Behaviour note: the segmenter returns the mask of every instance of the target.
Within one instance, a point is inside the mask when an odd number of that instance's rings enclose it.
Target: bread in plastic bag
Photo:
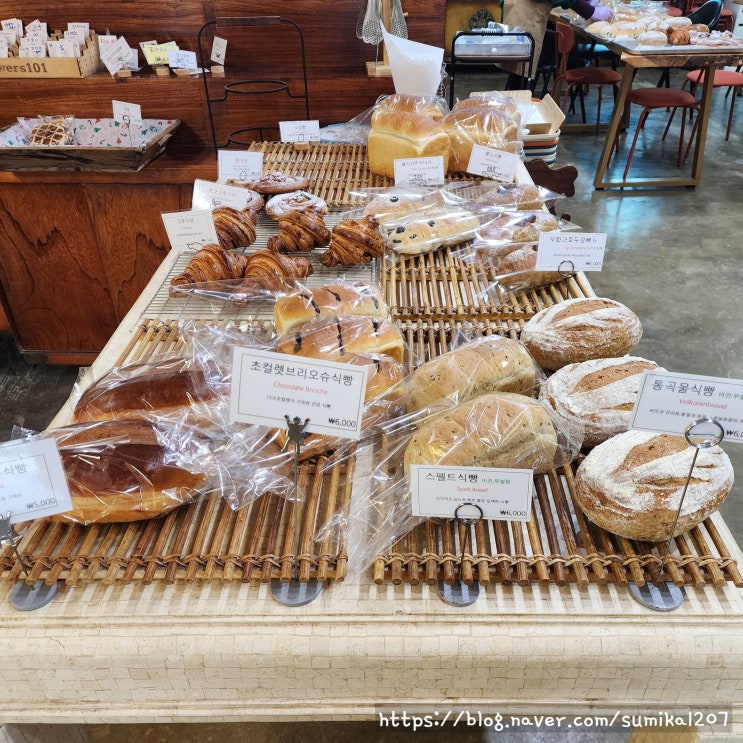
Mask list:
[[[537,259],[538,245],[533,243],[509,243],[502,245],[473,244],[470,254],[466,262],[476,266],[477,270],[489,285],[486,289],[480,292],[480,296],[488,295],[499,287],[512,291],[530,289],[558,282],[569,277],[573,272],[568,269],[564,271],[535,271]]]
[[[457,207],[428,212],[421,216],[414,215],[409,219],[398,222],[394,229],[389,230],[386,238],[388,247],[397,253],[414,255],[430,252],[439,248],[458,244],[472,238],[481,224],[481,217],[471,210]]]
[[[52,147],[75,144],[74,129],[74,117],[70,115],[40,116],[28,134],[28,146]]]
[[[331,230],[329,245],[320,258],[321,264],[326,267],[360,265],[365,265],[383,256],[385,251],[385,243],[376,218],[370,215],[366,215],[359,218],[349,217],[336,223]]]

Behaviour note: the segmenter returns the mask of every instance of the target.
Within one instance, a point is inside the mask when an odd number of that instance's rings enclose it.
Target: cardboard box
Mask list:
[[[79,78],[86,77],[105,70],[100,58],[97,33],[91,31],[90,36],[81,50],[81,56],[77,58],[22,58],[16,57],[0,58],[0,78]],[[62,36],[61,32],[57,31],[49,37]]]
[[[470,96],[485,95],[495,93],[505,96],[524,106],[529,105],[529,115],[527,121],[522,121],[522,127],[531,135],[540,135],[553,134],[559,131],[562,124],[565,119],[565,114],[548,93],[542,100],[532,99],[531,90],[514,90],[512,91],[496,91],[474,92]]]

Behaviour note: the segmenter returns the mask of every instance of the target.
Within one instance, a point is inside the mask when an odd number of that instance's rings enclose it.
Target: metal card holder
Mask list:
[[[478,599],[480,592],[480,586],[479,581],[475,580],[468,584],[463,581],[463,565],[468,542],[470,538],[470,528],[481,521],[483,517],[483,510],[475,504],[469,503],[462,503],[454,510],[454,519],[459,529],[461,547],[460,555],[459,578],[450,584],[441,579],[438,583],[438,589],[441,599],[452,606],[463,607],[471,605]]]
[[[688,444],[695,449],[694,453],[675,516],[668,538],[664,545],[658,575],[662,576],[667,559],[670,553],[670,549],[697,458],[700,449],[710,448],[720,443],[724,437],[724,428],[717,420],[707,417],[695,420],[686,427],[684,436]],[[684,589],[669,581],[659,585],[650,583],[640,586],[633,582],[629,582],[628,589],[634,599],[647,608],[657,611],[665,612],[672,611],[681,606],[686,596]],[[707,425],[707,430],[693,430]],[[715,430],[710,432],[709,427]]]

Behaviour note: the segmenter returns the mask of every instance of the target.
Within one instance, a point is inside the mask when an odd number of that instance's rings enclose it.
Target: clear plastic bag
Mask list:
[[[50,147],[69,145],[75,145],[74,128],[74,117],[69,115],[40,116],[30,129],[28,136],[28,146]]]

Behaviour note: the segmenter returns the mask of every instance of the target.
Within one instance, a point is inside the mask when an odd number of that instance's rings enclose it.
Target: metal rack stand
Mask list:
[[[240,135],[249,132],[257,132],[262,142],[264,129],[278,129],[277,124],[270,124],[239,128],[228,133],[226,141],[218,144],[214,120],[213,104],[227,101],[230,95],[250,95],[271,94],[285,92],[289,98],[305,99],[305,118],[310,119],[308,82],[304,35],[298,24],[292,20],[276,16],[253,16],[251,17],[219,17],[203,24],[198,33],[198,43],[199,63],[202,74],[215,155],[220,147],[227,147],[233,144],[247,147],[253,139],[241,139]],[[280,79],[260,78],[229,82],[224,85],[224,95],[212,99],[209,90],[209,84],[207,78],[207,67],[203,44],[204,33],[208,28],[277,26],[287,25],[292,27],[296,32],[301,52],[303,87],[302,92],[292,92],[288,82]]]

